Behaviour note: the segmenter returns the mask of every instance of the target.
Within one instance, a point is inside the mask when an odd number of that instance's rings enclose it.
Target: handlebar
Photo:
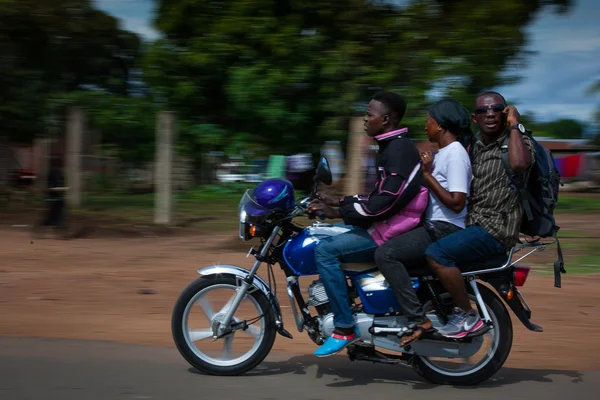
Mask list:
[[[295,216],[299,216],[307,212],[307,204],[312,200],[316,198],[314,195],[312,196],[303,198],[297,203],[297,207],[299,211],[299,213]],[[316,211],[310,214],[309,215],[309,219],[313,219],[318,218],[321,220],[325,220],[326,219],[325,214],[321,211]]]
[[[319,210],[315,212],[312,214],[316,217],[320,218],[321,220],[325,220],[325,214],[321,211]]]

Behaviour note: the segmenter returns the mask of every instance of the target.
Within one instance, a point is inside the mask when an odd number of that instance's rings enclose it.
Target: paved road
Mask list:
[[[494,379],[476,388],[458,388],[431,385],[423,381],[409,369],[361,362],[352,363],[345,357],[340,356],[327,359],[317,359],[309,355],[297,356],[271,356],[253,373],[239,377],[210,377],[194,372],[173,348],[149,347],[100,342],[35,339],[0,338],[0,400],[90,400],[157,399],[172,400],[187,399],[287,399],[327,400],[344,399],[416,399],[439,400],[461,399],[510,400],[542,398],[546,400],[597,399],[600,386],[600,372],[585,372],[502,369]]]

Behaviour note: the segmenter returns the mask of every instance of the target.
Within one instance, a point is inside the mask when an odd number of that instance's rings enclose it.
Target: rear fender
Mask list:
[[[275,314],[276,326],[277,332],[283,336],[291,339],[292,335],[284,329],[280,306],[278,300],[273,294],[269,286],[262,278],[255,274],[251,287],[264,293],[268,300]],[[196,272],[202,276],[221,275],[232,275],[242,280],[246,278],[249,274],[251,272],[239,266],[229,265],[213,265],[200,269]]]
[[[492,286],[511,309],[525,327],[534,332],[543,332],[543,328],[535,324],[530,321],[531,315],[531,311],[527,305],[523,297],[516,287],[512,283],[510,280],[505,277],[491,277],[484,280]],[[512,290],[513,296],[508,300],[508,290]]]

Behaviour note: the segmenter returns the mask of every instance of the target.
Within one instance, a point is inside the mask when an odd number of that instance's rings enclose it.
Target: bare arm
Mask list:
[[[429,188],[444,205],[455,213],[458,213],[463,210],[466,204],[466,194],[461,192],[450,192],[441,186],[439,182],[433,176],[431,172],[431,167],[433,160],[433,156],[431,152],[427,152],[421,154],[423,176]]]
[[[524,172],[530,167],[532,162],[531,151],[524,143],[521,132],[517,128],[513,128],[509,134],[510,138],[508,148],[508,158],[511,168],[516,172]],[[519,114],[514,106],[508,106],[505,110],[508,114],[507,121],[510,126],[514,126],[519,124]]]
[[[423,174],[428,186],[434,193],[443,204],[451,210],[456,213],[458,213],[464,209],[466,202],[466,194],[458,192],[449,192],[441,186],[437,180],[430,174]]]

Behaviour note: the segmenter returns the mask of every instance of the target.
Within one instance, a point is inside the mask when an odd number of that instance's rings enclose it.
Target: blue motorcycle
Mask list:
[[[321,345],[334,330],[333,317],[328,298],[320,279],[316,279],[308,287],[305,301],[300,285],[300,277],[318,276],[314,258],[314,245],[324,238],[346,232],[347,228],[318,221],[307,227],[298,226],[293,219],[307,215],[308,202],[315,196],[317,184],[331,185],[331,172],[326,159],[322,158],[316,169],[314,188],[310,196],[295,201],[292,183],[282,179],[274,178],[263,181],[254,190],[246,192],[239,203],[239,236],[242,240],[261,239],[260,247],[249,252],[256,260],[250,271],[239,266],[218,264],[198,270],[200,277],[188,285],[177,300],[172,316],[172,334],[179,352],[192,366],[205,373],[213,375],[240,375],[258,366],[270,352],[277,334],[292,340],[292,336],[285,328],[278,299],[272,266],[278,263],[286,276],[287,290],[298,332],[305,331],[316,345]],[[511,308],[518,319],[531,331],[542,332],[542,328],[530,322],[531,312],[518,289],[527,279],[529,268],[515,265],[520,260],[552,243],[537,242],[533,244],[520,244],[511,249],[507,257],[461,268],[472,302],[486,323],[484,329],[460,339],[448,339],[434,332],[423,334],[420,339],[400,348],[400,338],[408,324],[390,287],[374,263],[368,264],[349,263],[342,266],[348,278],[348,286],[356,325],[360,330],[361,340],[346,348],[350,359],[412,367],[420,376],[435,384],[473,385],[490,378],[501,368],[510,353],[513,337],[512,322],[505,303]],[[425,265],[419,270],[411,270],[413,286],[435,328],[443,327],[454,306],[450,296]],[[268,282],[256,274],[262,264],[268,264]],[[528,252],[514,262],[513,255],[522,251]],[[251,315],[245,318],[240,315],[247,312]],[[196,320],[196,310],[201,318]]]

